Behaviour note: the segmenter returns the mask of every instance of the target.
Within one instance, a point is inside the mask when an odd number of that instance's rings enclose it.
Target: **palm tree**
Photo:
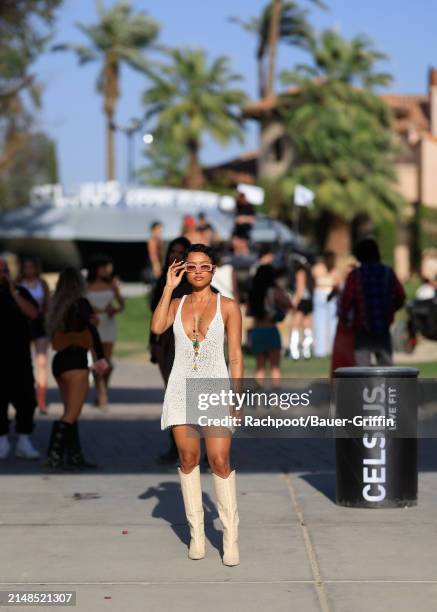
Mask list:
[[[106,117],[106,131],[107,153],[106,170],[107,180],[115,180],[114,121],[114,115],[117,101],[120,95],[120,64],[125,63],[134,69],[150,74],[150,65],[141,53],[145,49],[151,47],[158,35],[159,25],[144,13],[134,14],[130,2],[122,0],[113,5],[109,10],[105,8],[102,0],[96,0],[96,6],[99,18],[99,23],[92,25],[77,24],[78,29],[89,38],[90,46],[69,43],[56,45],[52,50],[72,50],[77,53],[80,65],[97,60],[101,61],[102,66],[97,83],[97,89],[104,97],[104,110]]]
[[[258,39],[256,55],[258,70],[258,85],[260,98],[273,94],[276,65],[276,51],[278,42],[283,42],[289,45],[303,48],[307,48],[313,39],[312,29],[308,21],[308,10],[301,8],[295,0],[286,1],[280,0],[270,0],[259,17],[254,17],[248,21],[244,21],[238,18],[231,18],[231,21],[239,24],[247,31],[254,33]],[[308,0],[321,8],[325,8],[324,3],[320,0]]]
[[[405,203],[395,188],[395,173],[394,162],[396,149],[391,124],[391,112],[381,98],[374,93],[374,87],[388,84],[391,79],[389,74],[377,70],[376,63],[386,56],[376,50],[368,39],[360,36],[348,41],[329,29],[313,45],[314,64],[297,66],[294,71],[283,73],[283,82],[299,86],[282,112],[289,135],[294,145],[296,155],[291,174],[284,180],[290,192],[296,183],[303,183],[315,192],[318,211],[329,211],[335,222],[347,222],[356,218],[359,213],[364,213],[379,222],[382,218],[393,220]]]
[[[168,139],[183,145],[185,151],[188,155],[188,162],[185,167],[184,178],[185,186],[192,189],[201,188],[205,181],[199,158],[203,135],[208,135],[221,144],[227,144],[232,138],[243,139],[242,122],[240,108],[245,100],[244,91],[233,87],[234,82],[240,80],[241,76],[230,73],[228,57],[220,56],[209,64],[204,50],[176,49],[168,52],[173,62],[161,68],[160,73],[154,77],[155,83],[144,95],[143,99],[147,109],[147,117],[156,116],[156,129]]]

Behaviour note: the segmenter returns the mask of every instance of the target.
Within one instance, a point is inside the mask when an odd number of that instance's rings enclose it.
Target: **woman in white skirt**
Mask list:
[[[186,379],[204,379],[206,389],[209,379],[224,379],[229,382],[229,375],[224,353],[225,332],[227,337],[229,361],[231,378],[238,382],[243,376],[243,362],[241,344],[241,311],[236,301],[225,297],[211,289],[211,282],[215,268],[212,251],[209,247],[201,244],[193,244],[187,249],[184,262],[174,262],[168,269],[167,280],[161,299],[153,314],[151,326],[152,333],[161,334],[172,325],[175,338],[175,357],[165,394],[161,424],[161,430],[171,427],[178,450],[181,465],[178,469],[186,514],[191,536],[188,555],[190,559],[202,559],[205,555],[204,516],[199,464],[200,458],[199,428],[194,416],[190,416],[186,404]],[[223,563],[230,566],[239,565],[238,533],[239,519],[236,498],[235,470],[230,468],[230,454],[232,435],[232,428],[217,428],[216,435],[213,427],[204,432],[208,461],[212,470],[219,515],[223,525]],[[192,287],[192,294],[171,300],[172,292],[180,283],[184,274]]]

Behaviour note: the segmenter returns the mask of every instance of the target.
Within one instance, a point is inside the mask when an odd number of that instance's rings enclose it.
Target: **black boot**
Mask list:
[[[97,465],[89,462],[84,458],[80,443],[78,425],[77,421],[72,424],[67,424],[68,427],[66,437],[66,445],[67,467],[74,469],[93,469],[97,467]]]
[[[48,449],[48,457],[43,466],[54,469],[62,469],[64,466],[64,455],[66,444],[66,439],[68,424],[60,420],[53,422]]]

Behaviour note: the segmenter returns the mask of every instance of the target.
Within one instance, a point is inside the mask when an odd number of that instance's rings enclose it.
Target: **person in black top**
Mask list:
[[[39,311],[38,305],[26,289],[17,285],[12,281],[8,265],[5,259],[0,258],[0,368],[1,374],[0,397],[0,459],[6,459],[10,451],[8,409],[10,402],[16,410],[15,430],[18,435],[18,440],[15,452],[18,457],[29,459],[36,459],[40,456],[38,451],[33,447],[29,437],[34,428],[33,416],[37,404],[36,400],[30,346],[30,328],[29,321],[37,318]]]
[[[252,228],[255,222],[255,211],[254,206],[247,201],[245,194],[241,192],[237,192],[235,212],[235,224],[233,234],[240,238],[250,240],[250,236]]]
[[[59,387],[64,406],[64,416],[54,423],[49,443],[47,467],[56,468],[70,467],[77,468],[97,467],[84,459],[81,448],[77,423],[88,391],[88,366],[87,353],[92,350],[95,361],[93,368],[100,376],[108,369],[108,363],[104,358],[103,347],[95,324],[96,320],[93,310],[87,299],[83,297],[85,290],[85,284],[80,272],[73,268],[67,268],[60,275],[52,301],[49,319],[49,329],[52,345],[56,353],[52,363],[52,371]],[[66,450],[67,465],[64,464],[64,454]]]
[[[163,334],[157,335],[150,331],[149,344],[152,363],[157,363],[166,388],[173,364],[175,355],[175,345],[173,329],[169,328]],[[175,261],[183,261],[185,251],[189,248],[190,244],[189,240],[181,236],[172,241],[168,247],[164,268],[162,273],[150,295],[150,307],[152,314],[160,301],[167,278],[167,272],[170,265]],[[178,457],[178,453],[171,430],[169,431],[170,439],[170,447],[168,451],[159,455],[158,460],[159,463],[174,463]],[[175,298],[181,297],[185,294],[191,293],[191,286],[184,277],[180,284],[173,292],[172,297]]]

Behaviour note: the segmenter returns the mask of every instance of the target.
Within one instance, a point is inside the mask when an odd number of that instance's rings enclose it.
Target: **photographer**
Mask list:
[[[15,452],[17,457],[28,459],[36,459],[41,455],[33,446],[29,436],[32,432],[34,427],[33,417],[37,402],[36,401],[30,347],[30,330],[29,321],[37,318],[39,313],[38,305],[26,289],[16,285],[11,278],[9,268],[6,260],[0,257],[0,365],[2,378],[0,388],[0,459],[6,459],[10,451],[8,409],[10,403],[14,406],[16,413],[16,421],[15,430],[18,435],[18,440]]]

